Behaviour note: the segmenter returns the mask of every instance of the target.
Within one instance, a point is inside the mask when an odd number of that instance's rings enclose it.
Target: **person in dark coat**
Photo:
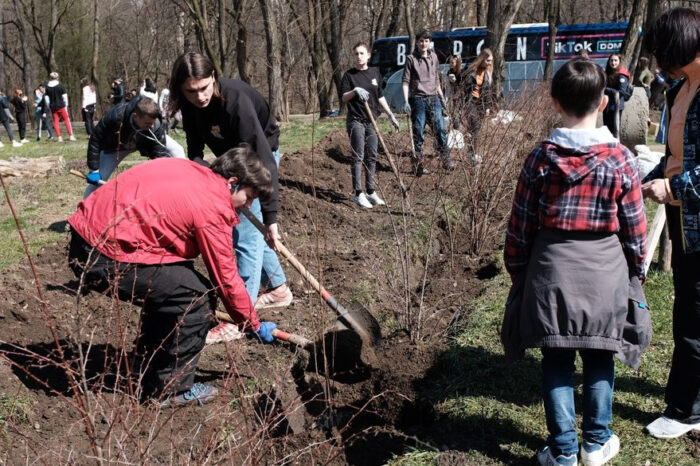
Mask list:
[[[633,87],[630,82],[630,74],[626,67],[622,64],[620,55],[616,54],[611,54],[608,59],[605,70],[606,78],[606,84],[605,93],[608,97],[608,104],[603,112],[603,122],[609,128],[611,132],[616,138],[620,139],[620,124],[625,102],[631,98],[633,91]]]
[[[18,127],[20,140],[19,142],[23,144],[29,142],[26,138],[27,109],[27,101],[28,99],[21,89],[15,89],[11,102],[15,109],[15,115]]]

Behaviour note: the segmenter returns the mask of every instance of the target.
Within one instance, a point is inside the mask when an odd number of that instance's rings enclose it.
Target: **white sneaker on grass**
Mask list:
[[[605,444],[593,443],[584,440],[581,445],[581,461],[584,466],[601,466],[618,454],[620,450],[620,441],[617,435],[613,434]]]
[[[12,143],[13,147],[21,147],[22,145],[21,143],[15,140]]]
[[[77,139],[76,140],[75,136],[71,135],[69,138],[70,141],[76,141]]]
[[[58,136],[57,140],[59,141],[57,142],[64,142],[62,136]]]
[[[358,196],[354,196],[353,201],[361,207],[365,209],[371,209],[373,206],[368,199],[365,193],[361,192]]]
[[[4,145],[1,141],[0,144],[0,148],[4,147]]]
[[[697,430],[700,431],[700,423],[692,424],[688,424],[669,418],[665,416],[661,416],[647,426],[646,429],[650,435],[656,438],[665,439],[677,438],[693,430]]]
[[[367,194],[366,197],[367,199],[372,205],[377,206],[382,206],[386,205],[385,201],[381,199],[378,195],[376,191],[371,194]]]
[[[21,144],[25,144],[31,142],[25,138],[26,139],[22,139],[20,142]]]

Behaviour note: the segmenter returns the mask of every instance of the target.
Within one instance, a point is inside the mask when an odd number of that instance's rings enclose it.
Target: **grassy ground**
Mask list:
[[[461,460],[473,464],[531,464],[537,449],[541,447],[547,435],[540,393],[540,353],[535,350],[528,351],[525,359],[509,366],[503,360],[499,334],[504,304],[510,284],[507,274],[503,272],[487,283],[485,291],[471,306],[469,318],[455,336],[450,349],[440,356],[424,395],[435,407],[442,423],[452,424],[464,433],[465,439],[446,439],[444,444],[434,445],[435,449],[414,450],[394,459],[392,465],[423,465],[442,464],[448,452],[440,453],[436,450],[466,450],[466,457]],[[651,270],[645,285],[645,291],[652,313],[654,335],[652,344],[644,353],[640,369],[635,372],[617,362],[612,429],[620,436],[622,449],[612,465],[697,465],[700,461],[690,453],[698,448],[691,438],[662,441],[654,439],[642,431],[664,408],[664,390],[673,347],[671,309],[674,296],[671,275]],[[576,380],[579,423],[581,404],[581,380],[579,372]]]

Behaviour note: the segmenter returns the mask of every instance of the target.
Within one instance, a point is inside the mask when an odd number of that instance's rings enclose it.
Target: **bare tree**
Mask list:
[[[195,30],[202,49],[211,60],[216,71],[220,75],[222,75],[222,63],[220,57],[210,33],[210,27],[208,17],[207,0],[170,0],[176,5],[181,8],[189,15],[195,26]]]
[[[275,11],[280,7],[274,0],[259,0],[259,4],[263,15],[267,48],[267,73],[268,88],[269,92],[268,97],[271,113],[279,120],[286,120],[284,101],[282,89],[281,62],[281,45]]]
[[[633,70],[636,65],[636,56],[634,59],[634,64],[630,63],[633,59],[634,54],[639,36],[638,31],[644,21],[645,6],[643,0],[634,0],[632,6],[632,11],[625,34],[620,52],[621,59],[621,63],[630,66],[630,70]]]
[[[505,65],[504,54],[505,42],[510,28],[523,0],[490,0],[488,9],[487,20],[487,33],[485,42],[491,49],[493,53],[494,62],[493,85],[495,89],[501,89],[501,84],[505,78]]]
[[[249,10],[251,0],[232,0],[232,8],[230,12],[237,27],[236,48],[236,61],[239,78],[247,83],[251,83],[251,78],[248,63],[248,30],[245,12]]]
[[[339,106],[342,112],[344,106],[342,102],[340,91],[341,87],[342,71],[341,56],[344,39],[346,10],[352,5],[352,0],[321,0],[321,4],[324,18],[323,22],[325,42],[329,58],[332,71],[332,77],[335,87]]]
[[[549,0],[547,4],[547,11],[549,30],[549,46],[545,66],[543,79],[547,81],[551,78],[554,61],[554,56],[558,26],[560,22],[560,6],[561,0]]]
[[[412,13],[412,6],[408,0],[403,0],[405,18],[406,26],[407,33],[409,38],[409,48],[408,46],[409,53],[413,51],[415,47],[415,32]]]
[[[58,69],[55,57],[55,49],[57,32],[62,21],[75,2],[75,0],[67,0],[63,1],[55,0],[15,0],[21,7],[25,19],[31,28],[36,43],[35,48],[40,57],[45,70],[47,74]],[[44,14],[48,2],[49,18],[45,18]]]

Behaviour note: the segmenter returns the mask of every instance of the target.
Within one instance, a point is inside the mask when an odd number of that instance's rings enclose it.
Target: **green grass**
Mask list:
[[[330,132],[334,130],[341,130],[345,131],[346,125],[346,120],[345,116],[337,116],[325,118],[320,120],[315,116],[308,115],[301,117],[291,117],[289,123],[284,123],[280,124],[281,131],[280,140],[280,150],[285,153],[311,148]],[[392,128],[388,119],[381,116],[377,123],[382,134],[387,134]]]
[[[27,422],[31,413],[30,401],[22,397],[14,395],[0,394],[0,433],[3,433],[10,426]]]
[[[441,439],[433,445],[437,448],[446,446],[449,451],[441,454],[430,448],[414,449],[394,458],[390,465],[425,465],[442,464],[457,450],[460,464],[531,464],[536,451],[544,442],[547,435],[540,392],[540,352],[530,349],[523,360],[509,366],[503,359],[499,333],[504,304],[510,284],[507,274],[503,272],[486,283],[484,293],[472,303],[469,313],[449,348],[440,356],[428,375],[422,396],[432,404],[436,411],[441,425],[452,425],[459,434],[453,438]],[[652,343],[643,354],[641,366],[636,372],[617,362],[612,429],[620,436],[622,449],[611,465],[697,465],[700,461],[690,453],[697,447],[689,438],[661,441],[644,434],[643,428],[665,408],[663,397],[673,347],[671,309],[673,300],[672,276],[652,270],[645,284],[645,291],[652,313],[654,334]],[[581,390],[580,359],[576,381],[577,395],[576,401],[580,430]]]

